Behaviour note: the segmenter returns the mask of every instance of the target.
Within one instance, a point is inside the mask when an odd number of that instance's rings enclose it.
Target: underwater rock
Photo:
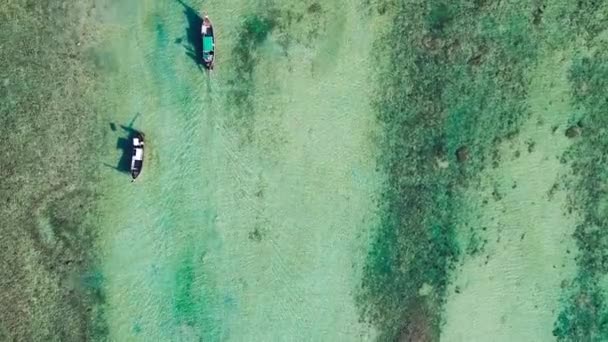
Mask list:
[[[469,150],[467,146],[460,146],[456,151],[456,155],[458,162],[465,162],[469,157]]]
[[[566,137],[570,138],[574,138],[578,137],[581,133],[582,129],[577,124],[576,126],[572,126],[568,128],[565,132]]]
[[[308,13],[318,13],[322,11],[322,6],[318,3],[316,2],[312,4],[307,8]]]

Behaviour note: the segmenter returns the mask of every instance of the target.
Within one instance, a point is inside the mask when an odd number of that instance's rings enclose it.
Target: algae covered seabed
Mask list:
[[[606,265],[608,116],[605,91],[608,81],[607,34],[602,24],[608,14],[608,6],[599,1],[339,1],[150,1],[90,0],[74,4],[20,0],[0,3],[0,340],[69,341],[268,341],[272,340],[361,341],[599,341],[608,339]],[[217,30],[217,69],[208,75],[198,64],[200,13],[207,10]],[[146,133],[145,172],[132,184],[127,173],[132,128]]]

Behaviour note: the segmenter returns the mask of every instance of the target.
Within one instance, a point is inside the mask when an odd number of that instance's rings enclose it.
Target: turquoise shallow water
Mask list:
[[[133,126],[147,134],[145,170],[135,183],[129,185],[127,176],[107,167],[103,172],[104,192],[102,225],[97,247],[101,260],[107,305],[106,314],[110,339],[211,340],[275,340],[284,336],[298,336],[305,339],[359,339],[372,334],[371,328],[360,324],[353,299],[370,223],[374,221],[373,200],[380,178],[374,167],[374,119],[368,106],[366,84],[365,58],[354,43],[354,38],[372,41],[366,28],[351,24],[359,20],[356,5],[340,12],[340,2],[324,4],[315,29],[307,19],[292,23],[285,16],[300,16],[310,5],[279,4],[264,10],[236,2],[233,7],[213,3],[205,4],[218,33],[218,65],[211,75],[200,71],[188,55],[188,8],[177,2],[154,3],[140,2],[129,19],[110,17],[99,29],[108,30],[105,42],[91,49],[102,65],[114,65],[105,82],[105,115],[108,123],[125,124],[134,119]],[[115,142],[126,135],[119,126],[115,132],[108,128],[104,139],[105,163],[114,164],[122,155]],[[244,52],[237,37],[262,29],[265,21],[282,29],[266,33]],[[317,30],[313,44],[307,31]],[[291,39],[290,46],[282,45],[281,39]]]

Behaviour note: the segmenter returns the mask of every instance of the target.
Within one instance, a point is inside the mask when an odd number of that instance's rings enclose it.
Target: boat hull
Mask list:
[[[132,143],[132,152],[130,172],[133,180],[135,180],[141,173],[143,169],[144,153],[144,136],[142,133],[138,132],[134,138],[133,136]]]

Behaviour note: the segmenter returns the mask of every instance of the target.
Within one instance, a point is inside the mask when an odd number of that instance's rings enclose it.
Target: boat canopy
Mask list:
[[[137,160],[142,160],[143,158],[143,149],[141,148],[135,148],[134,153],[134,159]]]
[[[212,36],[206,36],[204,37],[203,38],[203,52],[209,52],[214,50],[214,41]]]

